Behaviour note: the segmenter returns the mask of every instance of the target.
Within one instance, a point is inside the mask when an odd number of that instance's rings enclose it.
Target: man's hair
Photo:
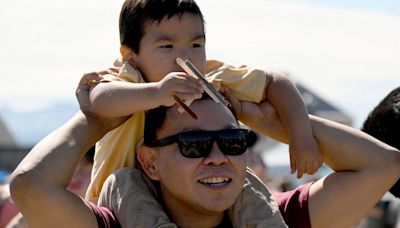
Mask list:
[[[143,144],[148,146],[149,145],[155,140],[157,140],[157,132],[163,125],[165,121],[166,115],[167,110],[172,107],[161,106],[160,107],[153,109],[147,111],[146,114],[145,118],[144,131]],[[203,93],[202,98],[199,100],[208,100],[212,101],[211,97],[206,93]],[[237,117],[235,113],[231,107],[230,110],[234,117],[237,121]],[[198,100],[193,101],[197,103]],[[188,116],[187,112],[182,114],[187,114]]]
[[[160,23],[165,18],[169,19],[174,16],[178,16],[180,17],[185,13],[189,13],[200,17],[203,27],[203,34],[204,32],[204,19],[199,7],[194,0],[126,0],[123,5],[120,14],[119,22],[120,40],[121,45],[125,45],[130,48],[136,53],[139,53],[140,42],[144,34],[144,28],[147,23],[155,22]]]
[[[144,145],[151,145],[151,143],[157,139],[157,130],[161,128],[162,127],[165,120],[167,110],[171,107],[164,106],[160,106],[160,107],[154,109],[148,110],[145,117],[144,134],[143,141]]]
[[[363,125],[361,130],[383,142],[400,150],[400,86],[389,93],[374,109],[369,115]],[[389,191],[398,197],[400,197],[400,179]]]

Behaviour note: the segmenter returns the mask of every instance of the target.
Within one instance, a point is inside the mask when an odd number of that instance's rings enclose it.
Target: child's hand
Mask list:
[[[75,92],[75,94],[81,110],[89,120],[97,123],[99,127],[103,129],[107,132],[117,127],[126,121],[131,116],[127,116],[115,118],[107,118],[100,115],[94,112],[89,97],[89,91],[91,86],[95,83],[97,83],[104,79],[103,75],[108,74],[112,74],[116,70],[113,68],[104,71],[88,73],[84,74],[81,79]]]
[[[230,102],[236,114],[240,120],[252,129],[260,132],[279,141],[290,144],[290,150],[291,172],[294,173],[297,169],[298,173],[298,178],[301,178],[304,173],[310,174],[314,174],[322,164],[322,158],[320,154],[318,145],[310,132],[307,138],[304,133],[294,136],[293,140],[289,141],[289,135],[286,128],[283,125],[275,110],[268,101],[263,101],[259,104],[248,102],[239,101],[227,88],[222,87],[220,91]]]
[[[171,106],[176,102],[172,95],[175,95],[182,100],[192,100],[201,98],[202,94],[204,90],[199,79],[193,77],[183,72],[171,72],[160,81],[158,83],[157,81],[159,93],[155,94],[160,105],[167,106]]]
[[[290,155],[291,173],[294,173],[297,169],[297,178],[301,178],[305,173],[311,175],[318,171],[319,168],[322,164],[322,157],[319,150],[319,146],[312,135],[310,136],[298,135],[295,137],[291,137],[293,138],[290,143],[289,148]]]

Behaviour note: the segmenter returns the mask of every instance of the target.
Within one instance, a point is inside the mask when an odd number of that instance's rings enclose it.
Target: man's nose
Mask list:
[[[205,157],[203,161],[205,165],[220,165],[225,163],[228,162],[228,157],[221,151],[216,142],[213,142],[213,145],[211,151],[208,155],[209,156]]]

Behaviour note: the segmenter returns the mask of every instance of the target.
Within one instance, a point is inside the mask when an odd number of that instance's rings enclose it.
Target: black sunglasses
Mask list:
[[[216,140],[219,148],[223,154],[233,156],[240,155],[244,153],[247,149],[247,143],[249,131],[245,129],[223,129],[225,130],[211,131],[191,131],[178,134],[167,137],[154,141],[146,146],[153,147],[159,147],[169,145],[173,143],[177,143],[181,154],[185,157],[191,158],[195,158],[206,157],[211,152],[214,140]]]

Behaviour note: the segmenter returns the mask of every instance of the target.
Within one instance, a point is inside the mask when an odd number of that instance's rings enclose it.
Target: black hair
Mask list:
[[[148,146],[152,144],[151,143],[157,139],[157,130],[161,128],[163,125],[165,121],[166,114],[167,110],[171,107],[161,106],[160,107],[153,109],[149,110],[146,112],[144,128],[144,137],[143,141],[144,145]],[[211,100],[211,98],[207,93],[203,93],[202,98],[199,99],[201,100]],[[232,109],[230,109],[234,117],[237,121],[237,117],[235,113]]]
[[[400,150],[400,86],[389,93],[374,109],[368,116],[363,125],[362,130],[367,133],[383,142],[396,148]]]
[[[390,92],[374,109],[368,116],[368,117],[365,121],[361,130],[383,142],[400,150],[400,86]],[[395,196],[400,197],[400,179],[389,191]]]
[[[123,5],[120,13],[119,22],[120,41],[121,45],[125,45],[130,48],[136,53],[139,53],[140,42],[144,34],[145,23],[154,22],[160,23],[165,18],[169,19],[176,15],[180,17],[185,13],[189,13],[200,17],[203,27],[203,33],[205,34],[204,24],[204,19],[199,7],[194,0],[126,0]]]

